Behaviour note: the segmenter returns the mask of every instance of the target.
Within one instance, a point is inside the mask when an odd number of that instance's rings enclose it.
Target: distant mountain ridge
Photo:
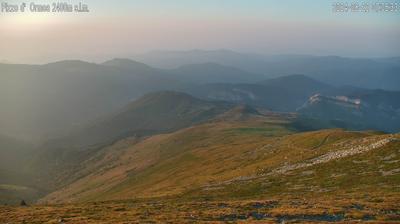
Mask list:
[[[400,125],[400,106],[398,103],[398,97],[400,97],[400,92],[389,92],[383,93],[376,90],[374,94],[372,91],[368,93],[348,95],[349,96],[326,96],[319,94],[312,96],[303,106],[298,109],[299,113],[308,117],[321,119],[327,121],[341,122],[344,128],[363,129],[372,129],[390,132],[398,132]],[[379,95],[383,94],[386,94],[385,100],[379,100]]]
[[[60,61],[43,65],[32,65],[0,64],[0,197],[15,202],[21,195],[31,201],[46,193],[59,189],[45,200],[67,200],[66,195],[77,201],[104,199],[132,198],[144,193],[148,196],[188,193],[184,196],[197,196],[209,191],[216,195],[232,194],[238,190],[245,195],[252,195],[253,190],[269,194],[253,186],[253,177],[291,168],[296,165],[305,166],[314,161],[311,157],[317,152],[323,158],[330,157],[339,147],[345,155],[350,150],[343,146],[350,141],[352,145],[381,143],[381,136],[387,145],[380,147],[390,155],[397,143],[391,141],[395,135],[384,135],[380,132],[400,132],[400,92],[359,87],[398,87],[397,58],[385,59],[352,59],[337,57],[293,56],[265,57],[221,50],[214,52],[194,51],[184,55],[188,64],[172,69],[154,68],[143,63],[129,59],[118,58],[99,64],[75,60]],[[337,127],[355,131],[334,130],[321,131],[321,129]],[[370,165],[378,174],[383,163]],[[386,179],[377,174],[373,179],[380,183]],[[225,191],[218,191],[225,182],[229,188]],[[237,180],[245,182],[244,188],[235,184]],[[286,164],[288,154],[295,164]],[[170,58],[182,56],[180,52],[174,52]],[[282,150],[276,159],[274,149]],[[310,130],[318,130],[310,133],[297,133]],[[358,83],[356,87],[342,84]],[[375,131],[358,132],[367,128]],[[340,147],[334,142],[341,138]],[[304,160],[303,155],[307,155],[310,160]],[[185,173],[187,169],[197,173]],[[389,168],[383,172],[393,172]],[[369,73],[361,74],[370,68]]]
[[[178,80],[184,80],[184,81],[196,84],[219,83],[252,83],[264,80],[265,76],[260,74],[256,74],[250,73],[234,67],[229,66],[225,66],[215,63],[203,63],[201,64],[192,64],[184,65],[178,68],[170,70],[172,77]]]
[[[390,132],[396,132],[400,131],[400,125],[399,121],[400,117],[400,92],[392,91],[362,89],[349,86],[337,87],[320,82],[303,75],[292,75],[272,79],[261,82],[257,84],[208,84],[199,86],[188,91],[198,97],[211,100],[220,100],[240,104],[246,104],[257,107],[261,107],[269,109],[273,111],[290,112],[296,111],[302,115],[328,122],[333,120],[339,122],[332,127],[338,127],[349,128],[358,130],[367,129],[373,129]],[[358,105],[350,103],[353,100],[359,103]],[[349,111],[349,109],[356,107],[360,109]]]
[[[102,65],[118,67],[119,68],[129,69],[138,70],[138,69],[145,70],[152,70],[153,68],[143,63],[135,61],[130,59],[122,58],[115,58],[113,59],[102,63]]]
[[[400,62],[397,57],[389,58],[350,58],[335,56],[288,55],[282,55],[268,56],[257,54],[246,54],[223,49],[218,50],[166,51],[157,51],[135,56],[134,58],[145,63],[155,66],[171,68],[189,64],[207,63],[211,62],[239,68],[252,73],[262,74],[269,78],[297,74],[306,74],[314,79],[336,86],[349,85],[365,88],[392,90],[400,90],[400,75]]]
[[[291,75],[281,77],[266,80],[261,84],[268,86],[273,86],[284,87],[289,91],[295,91],[300,93],[305,91],[309,93],[312,92],[321,91],[325,89],[332,88],[332,86],[314,79],[302,74],[295,74]]]
[[[304,103],[313,94],[327,91],[333,89],[333,87],[321,82],[319,82],[303,75],[293,75],[261,81],[256,83],[238,84],[218,83],[220,84],[207,84],[199,86],[186,90],[196,96],[207,99],[214,100],[220,100],[242,104],[248,104],[254,106],[262,107],[277,111],[294,111]]]
[[[146,93],[163,90],[178,90],[182,84],[179,80],[174,80],[158,70],[138,64],[129,69],[84,62],[80,61],[61,61],[43,65],[8,65],[0,64],[0,102],[2,106],[0,110],[0,132],[20,138],[35,141],[39,141],[44,138],[53,138],[64,134],[76,126],[82,125],[87,121],[112,112]]]
[[[311,95],[318,93],[326,95],[342,95],[349,96],[355,93],[363,94],[369,91],[361,88],[347,87],[338,87],[329,82],[325,83],[313,78],[313,72],[302,75],[290,75],[268,80],[260,73],[252,73],[238,68],[240,63],[231,66],[207,62],[203,64],[191,64],[175,69],[161,69],[153,68],[143,63],[127,59],[117,58],[100,64],[90,63],[77,60],[60,61],[43,65],[16,65],[0,64],[0,102],[2,106],[0,110],[0,132],[14,137],[37,142],[61,136],[93,119],[109,114],[147,93],[166,90],[185,92],[197,97],[209,100],[225,101],[265,108],[278,111],[292,112],[305,103]],[[266,57],[267,63],[262,66],[276,66],[286,61],[291,62],[285,66],[293,69],[298,66],[290,63],[314,62],[323,64],[316,66],[309,64],[314,68],[337,68],[345,64],[349,65],[347,58],[333,57],[295,56],[281,56],[270,58]],[[251,61],[261,55],[236,54],[231,51],[220,50],[216,52],[193,51],[188,53],[201,54],[204,59],[220,58],[224,62],[226,54],[233,56],[231,61],[245,59]],[[375,61],[395,69],[396,59],[385,59],[351,59],[359,65],[366,63],[370,66],[374,66]],[[389,80],[390,85],[399,85],[395,78],[399,76],[393,75],[393,79]],[[357,82],[370,79],[369,75],[362,78],[356,78]],[[349,80],[352,76],[339,78],[343,80]],[[301,70],[291,74],[301,74]],[[329,77],[337,77],[328,73]],[[391,99],[389,105],[396,100]],[[375,90],[374,95],[380,94]],[[174,54],[180,55],[178,51]],[[341,72],[341,76],[346,76]]]

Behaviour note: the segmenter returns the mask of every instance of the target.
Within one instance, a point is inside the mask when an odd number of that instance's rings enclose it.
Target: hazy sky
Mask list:
[[[229,49],[244,52],[252,52],[266,54],[306,54],[363,57],[400,56],[400,12],[363,12],[334,13],[331,8],[334,1],[318,0],[300,0],[296,1],[268,0],[97,0],[81,1],[89,5],[90,13],[8,13],[0,12],[0,61],[39,63],[64,59],[81,59],[91,61],[100,61],[115,57],[128,57],[136,54],[154,50]],[[26,3],[49,4],[58,1],[38,0],[26,1]],[[1,0],[10,4],[20,4],[25,1]],[[78,3],[78,0],[71,0],[66,2]],[[400,4],[400,0],[388,1]],[[374,3],[373,1],[359,1],[363,2]]]

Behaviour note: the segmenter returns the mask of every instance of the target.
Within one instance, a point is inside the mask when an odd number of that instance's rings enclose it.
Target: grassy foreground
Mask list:
[[[352,195],[338,195],[334,197],[328,197],[304,198],[300,197],[294,198],[283,198],[279,197],[262,200],[205,201],[185,201],[166,199],[155,199],[143,201],[137,200],[115,201],[86,203],[23,207],[0,207],[0,223],[77,223],[81,224],[92,223],[218,223],[339,223],[399,223],[400,217],[399,195],[366,195],[362,198]]]

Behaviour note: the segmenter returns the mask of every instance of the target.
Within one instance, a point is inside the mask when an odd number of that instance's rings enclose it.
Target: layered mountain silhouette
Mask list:
[[[20,138],[37,141],[46,138],[54,138],[64,134],[76,126],[82,125],[87,121],[113,112],[146,93],[162,90],[174,90],[181,85],[179,81],[170,78],[161,73],[156,69],[152,69],[137,63],[131,68],[101,65],[79,61],[62,61],[44,65],[10,65],[0,64],[0,101],[2,105],[0,109],[0,132]]]
[[[195,84],[218,83],[252,83],[264,80],[266,76],[259,74],[255,74],[248,72],[242,70],[234,67],[226,66],[221,65],[216,63],[204,63],[202,64],[196,64],[184,65],[178,68],[170,70],[171,74],[175,79],[182,80]]]
[[[86,125],[90,121],[114,112],[123,107],[132,101],[147,93],[164,90],[172,90],[184,92],[206,100],[219,100],[261,107],[278,111],[293,112],[304,104],[310,96],[318,93],[329,96],[349,96],[353,94],[363,94],[369,92],[362,88],[348,86],[344,87],[331,85],[338,83],[333,81],[326,84],[309,77],[317,77],[311,73],[306,75],[292,75],[271,79],[264,78],[263,73],[250,73],[230,65],[221,65],[214,63],[195,64],[185,65],[176,69],[164,69],[153,68],[145,64],[127,59],[118,58],[99,64],[89,63],[81,61],[63,61],[42,65],[0,64],[0,71],[2,75],[0,79],[0,101],[2,105],[0,109],[0,133],[25,140],[38,142],[51,138],[58,138],[65,135],[79,127]],[[316,63],[324,63],[323,68],[336,68],[340,65],[349,64],[346,58],[323,58],[304,56],[282,56],[272,60],[278,64],[283,60],[295,61],[300,60],[311,60]],[[398,63],[396,59],[380,59],[377,63],[394,66]],[[211,57],[224,59],[223,54],[235,55],[234,52],[219,51],[214,53],[219,56]],[[386,75],[375,73],[379,80],[386,80]],[[375,63],[363,60],[354,60],[358,63]],[[368,76],[356,80],[375,80]],[[392,86],[397,84],[396,80],[388,79]],[[380,95],[377,91],[368,93],[373,98],[375,94]],[[350,77],[337,78],[341,80],[354,79]],[[330,60],[336,61],[332,65],[328,64]],[[247,58],[252,60],[256,56]],[[380,92],[385,94],[385,89]],[[238,61],[240,55],[236,55]],[[333,75],[328,77],[337,77]]]
[[[115,58],[113,59],[102,63],[102,65],[111,66],[125,69],[133,71],[150,72],[154,72],[154,68],[151,67],[143,63],[124,58]]]
[[[344,85],[350,85],[365,88],[393,90],[400,90],[398,83],[400,83],[399,76],[400,66],[398,57],[370,59],[366,58],[350,58],[334,56],[287,55],[266,56],[255,54],[245,54],[223,49],[211,51],[202,50],[182,51],[156,51],[136,56],[135,59],[154,66],[169,67],[178,67],[187,64],[192,64],[207,63],[211,62],[239,68],[252,73],[262,74],[270,78],[295,74],[305,74],[320,81],[339,86]]]
[[[395,89],[398,59],[351,59],[336,57],[290,56],[269,57],[241,54],[222,50],[214,52],[196,51],[183,54],[175,52],[170,55],[171,63],[178,57],[186,56],[186,63],[169,69],[155,68],[141,62],[119,58],[98,64],[81,61],[63,61],[42,65],[0,64],[0,137],[0,146],[0,202],[15,203],[22,197],[30,202],[49,194],[43,201],[54,202],[129,199],[133,197],[183,196],[188,197],[218,196],[230,198],[234,195],[253,196],[254,183],[268,175],[314,162],[315,155],[330,158],[338,148],[346,155],[348,149],[342,145],[349,142],[356,147],[368,142],[365,149],[377,146],[385,152],[391,153],[392,148],[383,144],[396,144],[391,141],[394,135],[384,135],[379,131],[396,133],[400,131],[400,92],[381,89],[368,89],[363,87],[377,87],[385,82],[384,88]],[[367,81],[361,79],[361,72],[369,66],[375,66],[375,70],[363,76]],[[371,179],[377,183],[383,179],[378,174]],[[288,156],[294,159],[291,165],[285,162]],[[326,128],[344,128],[352,132],[336,129],[325,131]],[[374,169],[378,169],[382,164],[369,164]],[[335,157],[338,162],[348,166],[347,162]],[[235,184],[237,179],[245,181],[240,186]],[[362,80],[356,86],[342,84],[354,84],[357,79]],[[254,70],[249,70],[245,65],[254,65]],[[375,130],[367,132],[353,132],[366,129]],[[272,183],[281,183],[275,179],[267,179]],[[333,79],[333,71],[339,75]],[[275,192],[282,192],[272,187]]]

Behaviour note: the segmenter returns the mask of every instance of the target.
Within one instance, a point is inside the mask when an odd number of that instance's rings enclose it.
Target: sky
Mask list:
[[[0,12],[0,61],[19,63],[43,63],[60,60],[75,59],[98,62],[117,57],[130,57],[134,55],[156,50],[228,49],[241,52],[271,55],[280,54],[334,55],[352,57],[385,57],[400,56],[400,10],[395,12],[357,12],[335,13],[332,6],[335,1],[321,0],[317,1],[305,0],[290,1],[266,0],[81,0],[67,0],[72,4],[83,3],[89,5],[89,13],[53,13],[39,12],[33,13],[28,11],[14,13]],[[19,5],[25,2],[29,7],[31,2],[38,4],[51,4],[58,1],[44,0],[0,0],[0,3],[5,3]],[[400,5],[400,0],[390,0],[385,2],[396,3]],[[372,4],[374,1],[359,1]]]

